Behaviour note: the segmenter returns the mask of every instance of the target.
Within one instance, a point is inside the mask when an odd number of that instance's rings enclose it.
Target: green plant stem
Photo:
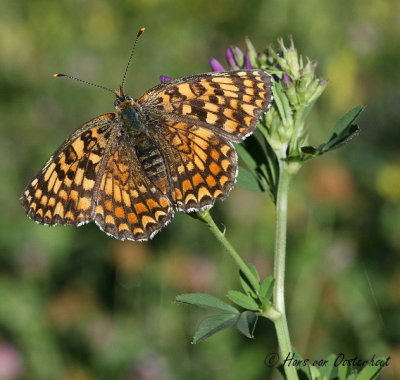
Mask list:
[[[280,313],[285,314],[284,286],[285,272],[286,250],[287,213],[288,192],[291,174],[287,171],[287,166],[284,162],[280,168],[280,172],[277,195],[276,206],[276,226],[275,245],[274,268],[274,274],[275,282],[273,302],[274,306]]]
[[[224,233],[218,228],[210,214],[208,210],[204,210],[196,213],[196,217],[208,225],[209,228],[213,234],[233,259],[239,267],[242,272],[246,277],[249,281],[253,288],[257,290],[259,287],[259,283],[257,279],[244,261],[226,238]]]
[[[277,335],[281,360],[284,360],[292,351],[286,315],[284,291],[286,248],[287,216],[288,193],[291,175],[290,166],[287,162],[280,160],[280,171],[276,204],[276,227],[274,265],[274,273],[275,283],[273,297],[273,305],[278,314],[273,320]],[[285,365],[284,369],[287,379],[298,379],[297,373],[295,367]]]

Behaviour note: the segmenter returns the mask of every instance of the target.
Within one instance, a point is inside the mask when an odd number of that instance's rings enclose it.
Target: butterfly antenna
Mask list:
[[[123,77],[120,89],[123,91],[123,89],[127,73],[129,67],[131,62],[136,45],[139,38],[143,33],[145,30],[145,28],[143,27],[141,28],[140,28],[137,34],[132,47],[130,56],[127,64],[126,67]]]
[[[53,77],[64,77],[78,81],[82,83],[86,84],[103,89],[113,93],[114,95],[115,93],[116,92],[104,86],[96,84],[80,79],[76,77],[65,74],[55,73],[57,74],[53,74]]]

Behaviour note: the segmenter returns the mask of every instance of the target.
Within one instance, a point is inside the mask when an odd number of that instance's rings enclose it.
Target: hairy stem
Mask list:
[[[207,224],[212,233],[221,244],[236,263],[241,271],[246,277],[254,289],[259,289],[259,283],[257,279],[244,261],[226,238],[224,233],[218,228],[210,214],[208,210],[204,210],[196,213],[196,217]]]
[[[292,351],[286,315],[285,304],[285,272],[286,250],[287,216],[288,193],[291,175],[290,166],[287,162],[280,160],[280,171],[276,204],[276,227],[274,265],[274,273],[275,283],[273,297],[273,306],[278,313],[277,317],[273,318],[277,335],[281,360],[284,360]],[[285,365],[284,368],[287,379],[298,379],[297,373],[295,367]]]

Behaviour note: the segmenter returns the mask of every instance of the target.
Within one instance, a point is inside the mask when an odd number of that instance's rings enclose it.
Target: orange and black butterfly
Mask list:
[[[114,91],[116,111],[98,116],[86,123],[68,138],[51,157],[23,193],[22,200],[28,216],[38,223],[46,225],[69,224],[78,226],[93,221],[106,233],[118,239],[139,241],[150,239],[172,219],[175,211],[191,212],[211,207],[216,199],[224,199],[231,190],[237,176],[237,156],[232,143],[241,141],[253,132],[262,113],[267,111],[271,104],[271,76],[262,70],[253,69],[227,72],[204,73],[171,80],[150,89],[136,100],[124,93],[123,81],[119,91]]]

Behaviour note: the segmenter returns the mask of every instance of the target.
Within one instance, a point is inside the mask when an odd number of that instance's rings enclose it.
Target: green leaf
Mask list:
[[[201,322],[193,338],[192,344],[194,344],[204,340],[221,330],[230,326],[236,323],[239,317],[239,314],[219,314],[221,315],[216,315],[208,317]]]
[[[320,145],[316,148],[311,146],[302,146],[301,151],[305,154],[312,156],[310,157],[315,157],[336,149],[340,147],[348,142],[357,135],[360,130],[357,124],[352,124],[343,130],[338,134],[334,133],[331,137],[327,142]]]
[[[275,82],[273,87],[272,88],[272,89],[274,100],[281,118],[283,125],[287,126],[292,124],[293,120],[292,112],[290,106],[289,101],[282,88],[282,86],[281,82]]]
[[[261,284],[259,291],[259,294],[260,298],[263,302],[265,301],[269,301],[272,295],[274,287],[275,280],[272,276],[268,276],[270,277],[265,278]]]
[[[239,272],[241,285],[242,285],[243,289],[246,293],[247,294],[254,299],[258,298],[257,293],[258,295],[259,285],[259,275],[254,265],[248,262],[245,262],[251,272],[256,279],[257,280],[256,289],[254,287],[250,282],[246,275],[240,270]]]
[[[244,146],[243,144],[235,144],[235,148],[239,156],[248,167],[250,169],[254,170],[257,168],[257,164],[255,160],[249,152]]]
[[[253,264],[249,262],[245,262],[245,263],[253,274],[255,278],[256,278],[258,282],[260,282],[260,278],[258,273],[257,270]],[[257,288],[256,290],[258,290]],[[259,289],[259,286],[258,287]]]
[[[258,318],[257,314],[251,311],[245,311],[240,314],[240,315],[236,323],[236,328],[244,335],[249,338],[254,338],[254,332]]]
[[[327,362],[325,366],[323,366],[319,367],[321,376],[321,380],[329,380],[331,377],[332,372],[334,368],[334,363],[336,356],[337,355],[331,354],[329,356],[324,359],[327,361]]]
[[[322,154],[337,148],[351,140],[359,131],[359,127],[354,123],[358,117],[365,108],[366,107],[362,105],[358,105],[349,111],[338,120],[333,129],[333,133],[330,139],[325,144],[321,144],[317,149],[318,153]]]
[[[312,380],[321,380],[321,377],[319,368],[315,366],[309,365],[308,366],[308,367],[310,371],[310,375]]]
[[[270,137],[267,128],[264,127],[262,123],[260,123],[255,134],[262,140],[264,147],[265,153],[264,158],[259,164],[259,168],[262,174],[262,178],[266,183],[265,185],[263,182],[263,189],[268,190],[274,203],[276,202],[277,188],[278,181],[279,177],[280,167],[279,161],[274,150],[273,150],[268,141]]]
[[[347,378],[348,371],[349,367],[347,366],[339,366],[338,369],[338,376],[339,380],[346,380]]]
[[[255,133],[257,133],[257,130],[260,131],[260,132],[264,138],[268,141],[269,138],[270,140],[270,134],[269,130],[265,127],[266,122],[264,119],[264,122],[259,123],[257,127],[257,129]]]
[[[220,311],[226,313],[234,314],[238,314],[240,312],[235,308],[212,295],[201,293],[194,293],[190,294],[182,294],[175,297],[175,300],[178,302],[190,304],[198,306],[203,308]]]
[[[356,380],[371,380],[376,379],[379,374],[385,366],[376,365],[372,365],[370,364],[366,366],[365,366],[356,377]],[[387,362],[387,358],[381,357],[378,358],[373,360],[376,364],[378,360],[382,363],[383,363]]]
[[[305,146],[301,147],[301,151],[306,154],[310,155],[312,157],[318,156],[338,148],[345,144],[357,135],[360,129],[359,129],[358,125],[354,124],[355,121],[365,107],[360,104],[349,111],[343,116],[339,120],[335,125],[333,129],[333,133],[328,141],[320,145],[316,148],[311,146]]]
[[[257,294],[250,283],[249,283],[248,279],[244,276],[242,272],[240,272],[240,277],[239,277],[241,285],[246,294],[253,298],[253,299],[257,299],[258,298]]]
[[[234,290],[230,290],[229,292],[228,290],[227,296],[231,301],[244,308],[248,310],[253,310],[255,311],[259,309],[259,306],[255,300],[247,295],[239,291]]]
[[[251,158],[252,161],[246,162],[250,169],[257,169],[265,162],[266,158],[266,153],[260,140],[256,137],[259,134],[257,133],[250,136],[242,143],[238,146],[241,146]]]
[[[344,129],[353,124],[358,117],[365,108],[366,107],[362,105],[358,105],[349,111],[338,120],[333,129],[333,133],[340,134]]]
[[[303,146],[302,148],[301,146],[301,151],[306,154],[315,155],[318,153],[318,150],[315,148],[311,146]]]
[[[236,185],[242,188],[244,188],[251,191],[260,192],[265,191],[261,183],[257,178],[255,174],[253,174],[246,169],[240,166],[239,167],[239,168]]]
[[[352,124],[344,129],[338,134],[334,133],[331,137],[329,141],[324,144],[321,144],[317,149],[319,155],[333,150],[338,148],[350,141],[354,137],[357,135],[360,130],[357,124]]]
[[[297,367],[297,371],[299,376],[299,379],[304,379],[315,380],[314,375],[313,377],[311,366],[309,365],[305,365],[303,366]],[[298,354],[299,353],[295,351],[296,354],[295,357],[298,360],[305,360]]]
[[[296,366],[297,373],[299,378],[299,380],[314,380],[313,375],[312,377],[311,369],[309,365],[299,365],[301,366]],[[282,362],[283,361],[287,359],[286,367],[288,365],[294,365],[294,361],[297,361],[297,363],[303,362],[304,363],[305,362],[302,356],[293,348],[293,352],[290,352],[287,357],[282,358]],[[282,375],[285,380],[287,378],[286,377],[283,366],[281,363],[277,368],[280,372]]]

